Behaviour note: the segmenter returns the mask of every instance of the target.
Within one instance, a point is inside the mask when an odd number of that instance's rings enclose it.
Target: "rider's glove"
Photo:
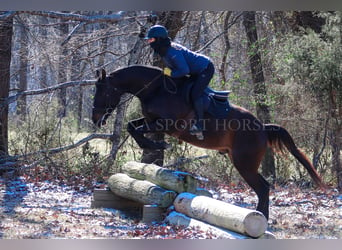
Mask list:
[[[171,76],[171,72],[172,72],[170,68],[166,67],[165,67],[163,71],[164,75],[171,77],[169,76]]]

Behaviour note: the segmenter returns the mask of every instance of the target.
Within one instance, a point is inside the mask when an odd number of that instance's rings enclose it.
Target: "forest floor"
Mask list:
[[[91,209],[92,190],[57,184],[50,181],[35,180],[21,176],[7,175],[0,177],[0,239],[71,239],[75,238],[138,239],[213,239],[217,238],[216,234],[201,231],[195,228],[185,228],[168,225],[164,223],[149,225],[142,223],[135,219],[128,218],[119,211],[112,209]],[[342,195],[332,188],[324,191],[312,189],[302,189],[295,185],[273,187],[270,196],[270,217],[268,230],[274,234],[277,239],[342,239]],[[242,184],[234,187],[220,185],[211,190],[215,198],[237,205],[254,209],[257,201],[254,193],[246,185]]]

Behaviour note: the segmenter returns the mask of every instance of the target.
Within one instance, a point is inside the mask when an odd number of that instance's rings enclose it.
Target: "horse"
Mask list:
[[[136,97],[140,100],[143,117],[128,122],[127,130],[141,148],[157,149],[165,149],[170,146],[163,141],[153,141],[145,136],[146,133],[164,133],[196,146],[217,151],[223,154],[228,154],[231,161],[242,177],[255,192],[258,198],[256,210],[261,212],[268,220],[269,216],[269,195],[270,185],[258,171],[261,162],[268,146],[272,148],[281,150],[285,147],[305,168],[315,183],[320,187],[324,186],[323,182],[307,156],[297,148],[291,136],[285,128],[276,124],[264,124],[249,111],[239,106],[232,104],[227,105],[228,111],[218,116],[211,112],[205,112],[204,119],[204,139],[200,139],[193,135],[189,131],[195,115],[191,102],[186,98],[185,91],[190,84],[188,79],[172,79],[164,75],[161,69],[157,67],[140,65],[134,65],[115,70],[114,72],[107,76],[105,70],[97,71],[97,78],[92,114],[92,121],[99,127],[106,124],[106,120],[117,106],[123,93],[129,93]]]

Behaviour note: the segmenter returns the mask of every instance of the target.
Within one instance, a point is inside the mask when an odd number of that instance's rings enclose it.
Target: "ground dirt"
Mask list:
[[[168,225],[164,223],[149,225],[145,224],[134,218],[129,218],[121,212],[113,209],[91,209],[92,189],[79,186],[64,185],[51,180],[44,181],[11,174],[7,174],[0,177],[0,238],[5,239],[54,239],[58,238],[67,239],[74,238],[147,239],[214,239],[219,237],[211,232],[204,232],[194,228],[185,228]],[[279,239],[341,239],[342,223],[342,195],[333,189],[319,190],[312,188],[301,189],[296,185],[274,186],[270,195],[270,209],[269,230]],[[211,191],[215,198],[240,206],[254,209],[257,201],[254,193],[244,183],[234,186],[226,186],[222,185],[212,186]]]

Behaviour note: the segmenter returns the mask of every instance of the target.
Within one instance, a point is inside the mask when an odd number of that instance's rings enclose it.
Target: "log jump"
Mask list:
[[[146,180],[166,189],[174,191],[178,193],[186,192],[193,193],[196,191],[197,185],[197,180],[193,176],[188,173],[179,171],[174,171],[164,168],[158,166],[153,164],[148,164],[131,161],[124,164],[121,168],[121,172],[133,178],[140,180]]]
[[[207,222],[207,223],[224,228],[246,235],[257,238],[264,234],[267,228],[267,221],[265,217],[261,212],[239,207],[225,202],[202,196],[198,196],[190,193],[181,193],[176,198],[174,202],[175,210],[180,213],[182,213],[192,218]]]
[[[173,202],[177,194],[173,191],[167,190],[163,188],[148,181],[134,179],[125,174],[117,173],[119,174],[112,175],[108,180],[108,185],[111,191],[117,195],[132,200],[148,205],[149,204],[157,205],[161,207],[169,207]]]
[[[112,175],[107,181],[110,191],[97,191],[97,197],[94,193],[93,207],[101,207],[101,204],[110,204],[104,201],[104,194],[113,201],[116,200],[121,204],[110,203],[112,208],[121,209],[125,209],[131,206],[135,208],[139,207],[143,215],[143,222],[161,221],[165,219],[166,222],[173,225],[192,226],[198,227],[204,230],[210,230],[221,238],[261,238],[266,239],[275,238],[274,235],[266,231],[267,227],[267,221],[265,217],[261,212],[236,206],[225,202],[213,199],[209,191],[198,188],[197,179],[189,173],[171,170],[152,164],[148,164],[131,161],[122,166],[120,173]],[[171,212],[165,217],[167,207]],[[98,201],[100,196],[102,202]],[[118,197],[113,199],[113,195]]]

